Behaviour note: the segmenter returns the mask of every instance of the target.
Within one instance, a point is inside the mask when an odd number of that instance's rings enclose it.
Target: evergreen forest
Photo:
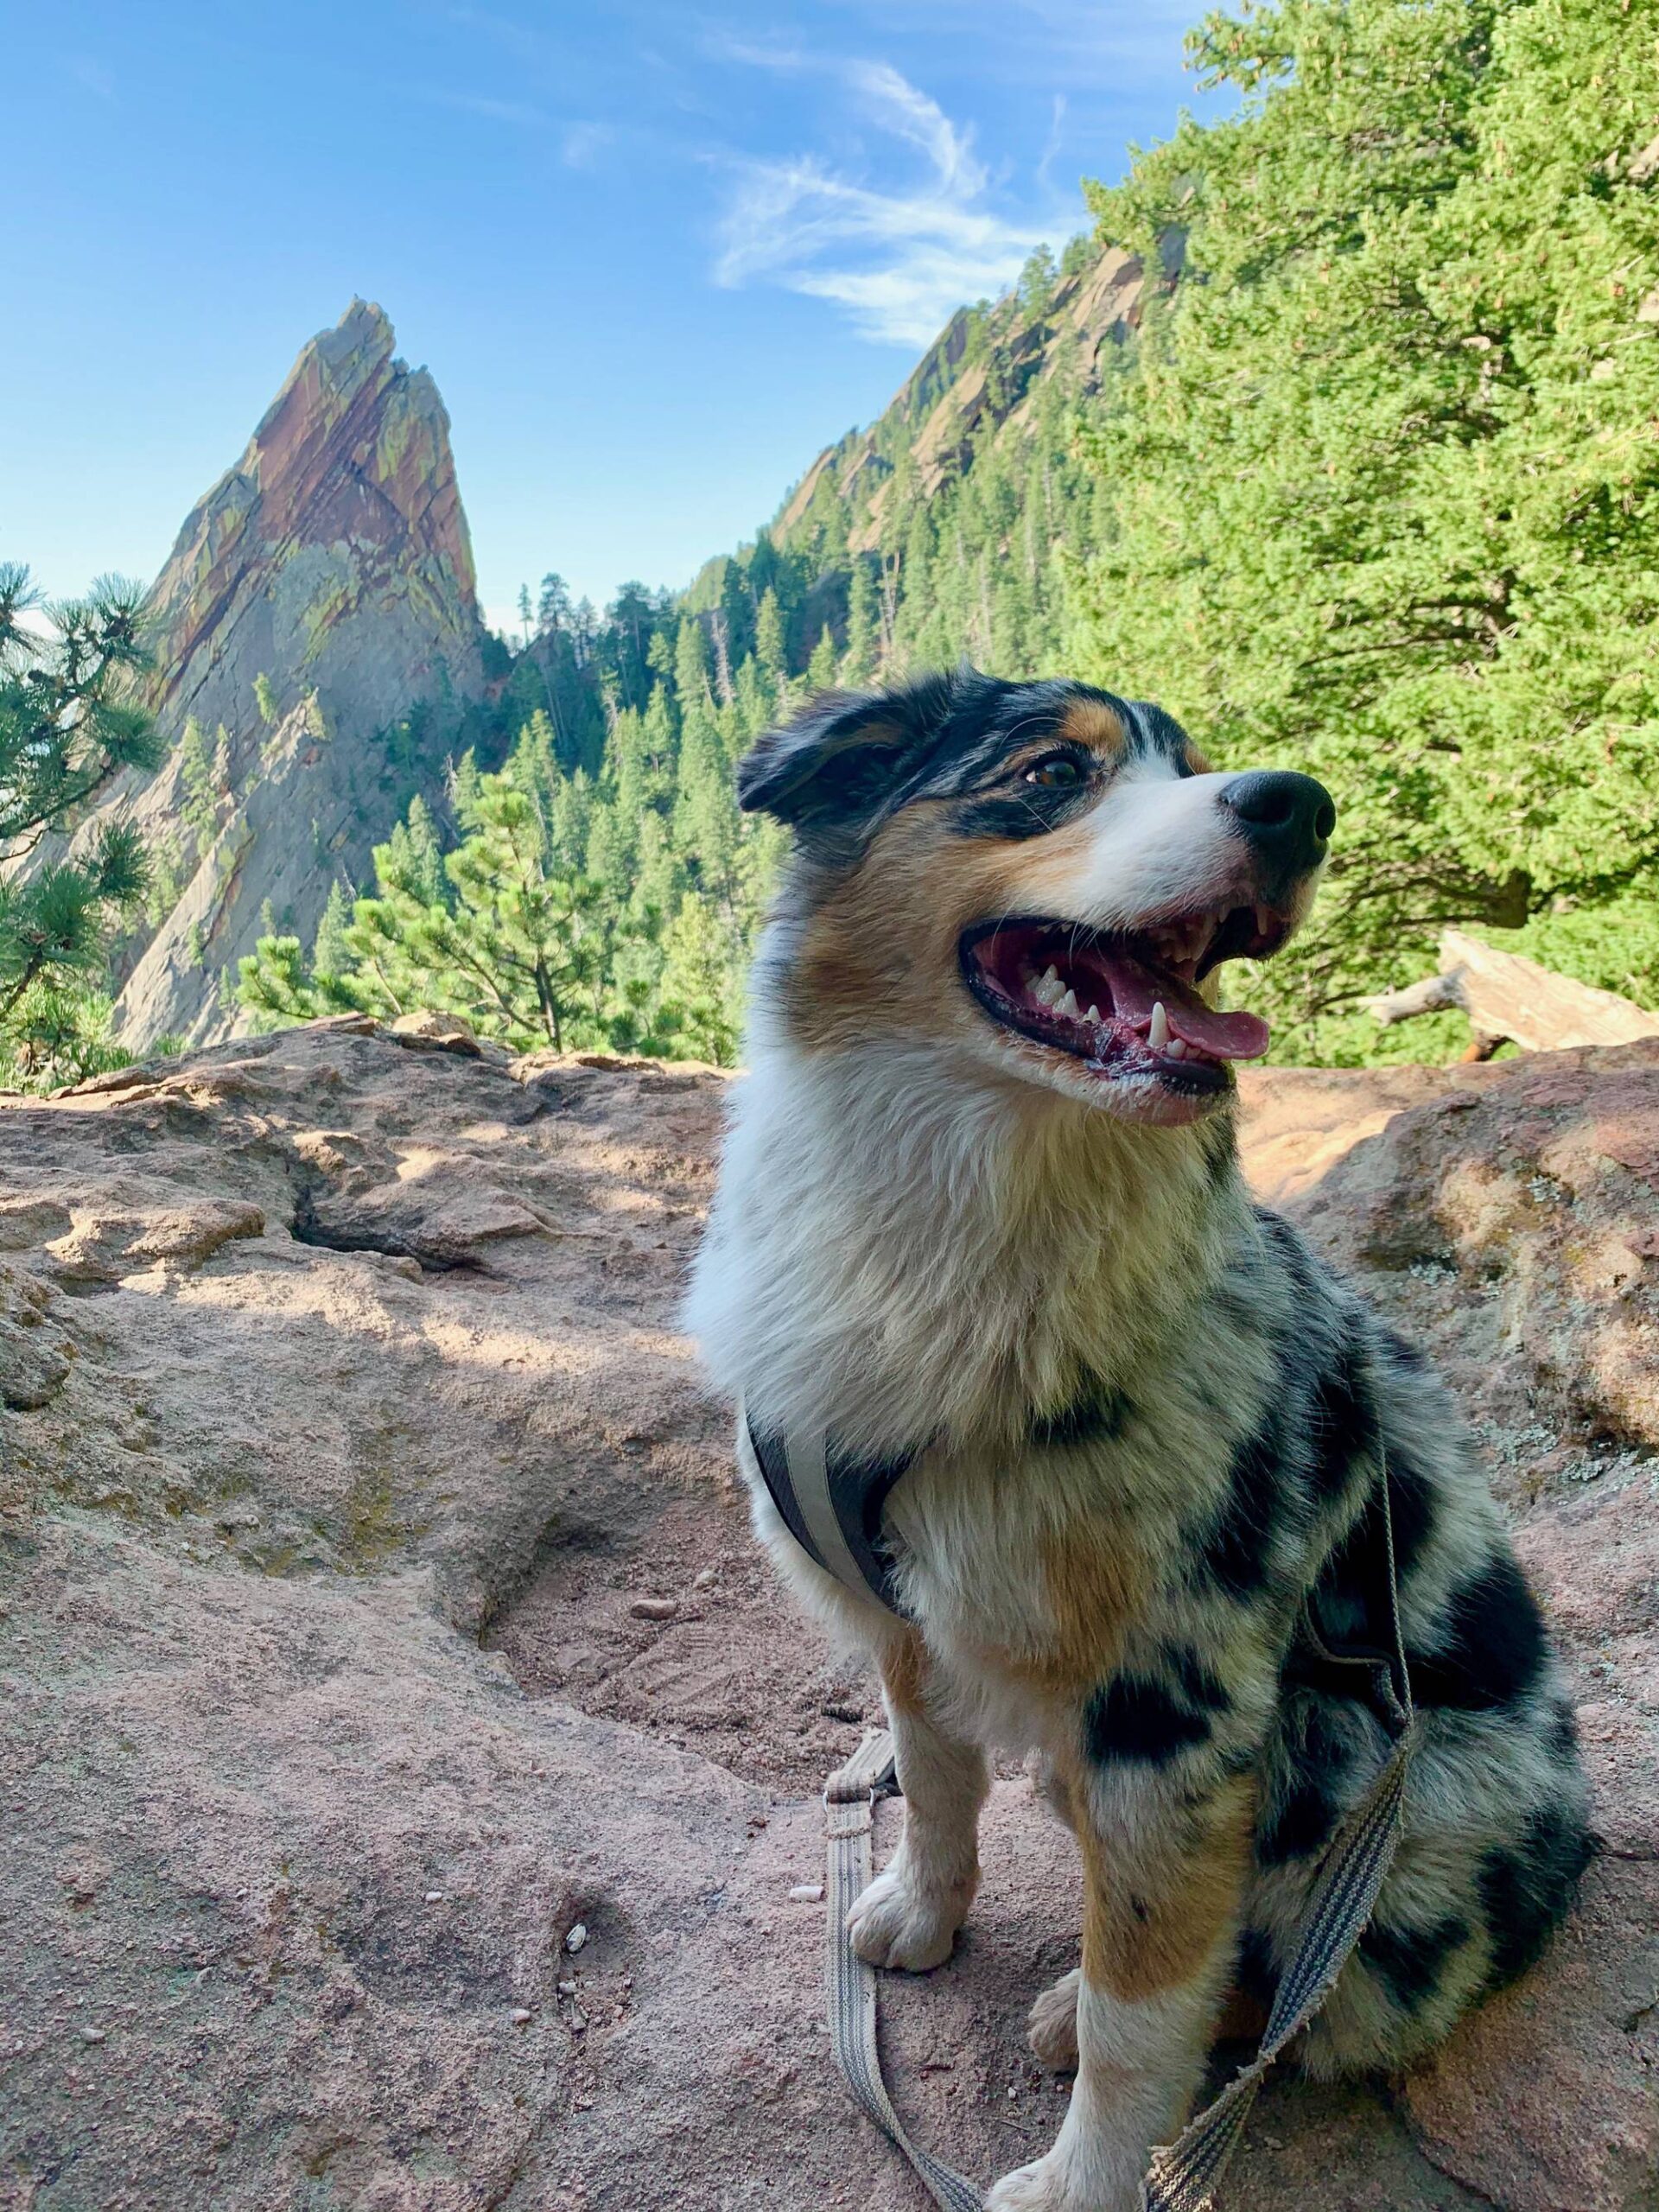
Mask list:
[[[1236,95],[1224,120],[1181,123],[1113,185],[1086,188],[1092,226],[1057,259],[1039,251],[1006,297],[963,309],[880,421],[827,451],[769,527],[673,594],[629,584],[600,613],[550,575],[523,594],[487,728],[377,849],[372,884],[336,882],[313,943],[271,930],[242,966],[238,997],[260,1024],[342,1010],[447,1009],[513,1046],[639,1051],[731,1063],[741,1040],[744,969],[782,856],[779,831],[735,810],[733,766],[756,734],[826,685],[861,686],[963,658],[1005,677],[1069,672],[1170,708],[1217,766],[1294,766],[1331,786],[1341,822],[1316,925],[1282,959],[1232,988],[1274,1019],[1276,1058],[1330,1063],[1446,1054],[1469,1033],[1455,1013],[1383,1032],[1360,1009],[1366,995],[1427,974],[1448,923],[1659,1007],[1659,0],[1282,0],[1209,16],[1187,41],[1198,81]],[[1079,290],[1124,252],[1141,265],[1134,312],[1087,346],[1074,343]],[[0,911],[0,995],[22,975],[17,917]],[[131,855],[114,853],[109,898],[132,898]],[[91,895],[81,885],[73,958],[85,973]]]

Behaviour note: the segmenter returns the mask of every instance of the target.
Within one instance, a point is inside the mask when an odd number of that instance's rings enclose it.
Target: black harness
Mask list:
[[[740,1458],[745,1448],[786,1528],[807,1555],[856,1596],[872,1598],[887,1611],[904,1617],[894,1592],[892,1556],[881,1532],[887,1498],[915,1456],[912,1452],[888,1461],[861,1459],[837,1450],[832,1439],[794,1437],[754,1427],[745,1411],[739,1419]]]
[[[899,1618],[908,1618],[896,1594],[893,1558],[881,1529],[887,1497],[916,1457],[914,1451],[889,1460],[862,1459],[838,1450],[832,1440],[758,1429],[744,1410],[739,1417],[739,1457],[750,1461],[791,1536],[810,1559],[856,1597],[870,1599]],[[1401,1713],[1411,1707],[1398,1622],[1393,1528],[1379,1428],[1379,1494],[1383,1503],[1368,1562],[1376,1591],[1376,1618],[1367,1606],[1369,1637],[1340,1637],[1329,1632],[1319,1616],[1317,1590],[1307,1593],[1285,1663],[1285,1680],[1337,1698],[1365,1701],[1393,1736],[1401,1732]]]

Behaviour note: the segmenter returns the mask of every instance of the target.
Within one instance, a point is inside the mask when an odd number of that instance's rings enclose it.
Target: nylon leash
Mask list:
[[[847,1914],[871,1878],[874,1804],[893,1783],[894,1766],[892,1738],[887,1732],[871,1732],[849,1763],[830,1776],[824,1789],[827,1852],[826,1907],[827,1916],[826,1977],[830,2031],[836,2063],[859,2106],[905,2157],[941,2212],[982,2212],[983,2197],[976,2185],[911,2140],[893,2105],[884,2080],[878,2044],[876,1970],[855,1955],[846,1929]]]
[[[1390,1649],[1382,1653],[1342,1654],[1328,1649],[1308,1609],[1302,1624],[1322,1659],[1369,1670],[1393,1741],[1388,1758],[1328,1847],[1313,1890],[1295,1953],[1281,1976],[1258,2051],[1171,2145],[1156,2150],[1141,2188],[1141,2212],[1206,2212],[1239,2141],[1263,2079],[1286,2047],[1315,2018],[1368,1924],[1376,1897],[1395,1855],[1416,1731],[1400,1613],[1395,1554],[1386,1459],[1379,1433],[1377,1446]],[[851,1906],[871,1878],[874,1805],[895,1778],[892,1738],[887,1732],[871,1732],[854,1756],[826,1783],[826,1980],[830,2041],[836,2063],[861,2109],[903,2155],[942,2212],[982,2212],[984,2196],[976,2185],[912,2141],[894,2109],[883,2075],[879,2047],[876,1972],[854,1952],[846,1923]]]

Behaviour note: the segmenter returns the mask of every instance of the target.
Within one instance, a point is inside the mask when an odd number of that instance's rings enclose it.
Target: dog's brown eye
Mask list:
[[[1073,755],[1057,753],[1040,759],[1030,765],[1024,772],[1024,781],[1046,789],[1066,790],[1078,788],[1085,779],[1085,771]]]

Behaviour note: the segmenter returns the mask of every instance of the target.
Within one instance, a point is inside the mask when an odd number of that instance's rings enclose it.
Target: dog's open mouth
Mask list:
[[[1192,1097],[1228,1089],[1230,1062],[1261,1057],[1270,1042],[1268,1023],[1251,1012],[1217,1012],[1200,997],[1197,986],[1222,961],[1234,957],[1263,958],[1278,949],[1290,931],[1290,918],[1260,905],[1194,912],[1129,934],[1108,934],[1053,919],[1024,918],[979,924],[964,933],[959,944],[963,975],[971,994],[994,1021],[1046,1047],[1077,1058],[1100,1077],[1151,1078],[1172,1092]]]

